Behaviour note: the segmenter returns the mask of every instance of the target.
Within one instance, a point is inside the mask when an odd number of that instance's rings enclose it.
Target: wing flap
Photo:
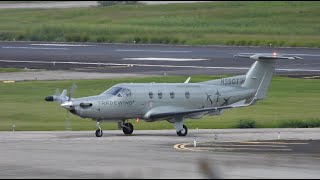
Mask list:
[[[249,106],[253,104],[258,100],[254,98],[255,99],[252,99],[250,103],[246,104],[236,104],[225,106],[209,108],[196,109],[190,110],[185,110],[166,112],[162,112],[150,113],[148,118],[151,119],[159,119],[168,118],[176,116],[183,116],[196,113],[214,111],[228,109],[234,108],[245,107]]]

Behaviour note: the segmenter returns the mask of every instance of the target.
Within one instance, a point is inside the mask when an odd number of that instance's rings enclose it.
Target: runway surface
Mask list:
[[[163,45],[114,44],[102,43],[63,43],[41,42],[0,42],[0,67],[32,68],[54,70],[69,70],[86,72],[121,73],[152,75],[184,75],[207,74],[215,75],[220,74],[244,74],[253,63],[252,59],[234,58],[233,55],[240,53],[270,53],[275,52],[303,57],[303,60],[278,60],[275,74],[282,75],[316,75],[320,74],[320,50],[317,48],[283,48],[261,47],[210,46],[185,46]]]
[[[104,136],[100,138],[94,137],[94,131],[62,131],[34,132],[30,131],[0,132],[0,170],[0,178],[181,178],[185,179],[196,178],[246,178],[253,179],[267,178],[306,179],[319,177],[320,157],[318,150],[320,146],[320,128],[310,128],[308,129],[213,129],[208,130],[198,129],[191,129],[186,137],[178,137],[174,130],[136,130],[133,135],[125,136],[120,130],[104,131]],[[193,145],[196,138],[196,147]]]

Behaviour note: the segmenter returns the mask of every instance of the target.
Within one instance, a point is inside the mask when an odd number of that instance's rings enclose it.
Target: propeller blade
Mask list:
[[[69,111],[68,109],[66,114],[65,121],[65,130],[72,130],[71,125],[71,123],[69,115]]]
[[[73,83],[70,89],[69,93],[69,97],[68,101],[70,101],[74,94],[75,90],[77,87],[77,86],[73,81]]]
[[[57,88],[54,95],[56,96],[60,96],[61,94],[60,90],[61,89]]]

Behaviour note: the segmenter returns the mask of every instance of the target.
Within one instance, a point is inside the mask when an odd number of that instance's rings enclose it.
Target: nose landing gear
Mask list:
[[[100,122],[98,120],[96,125],[98,129],[97,129],[95,133],[96,137],[102,137],[103,133],[103,132],[100,126]]]

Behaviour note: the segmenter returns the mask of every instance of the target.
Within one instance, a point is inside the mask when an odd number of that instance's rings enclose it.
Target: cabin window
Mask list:
[[[174,92],[170,92],[170,98],[173,99],[174,97]]]
[[[158,98],[161,99],[162,99],[162,92],[158,92]]]
[[[187,91],[185,92],[185,96],[188,100],[190,98],[190,94],[189,91]]]
[[[149,98],[152,99],[153,97],[153,92],[150,91],[149,94]]]

